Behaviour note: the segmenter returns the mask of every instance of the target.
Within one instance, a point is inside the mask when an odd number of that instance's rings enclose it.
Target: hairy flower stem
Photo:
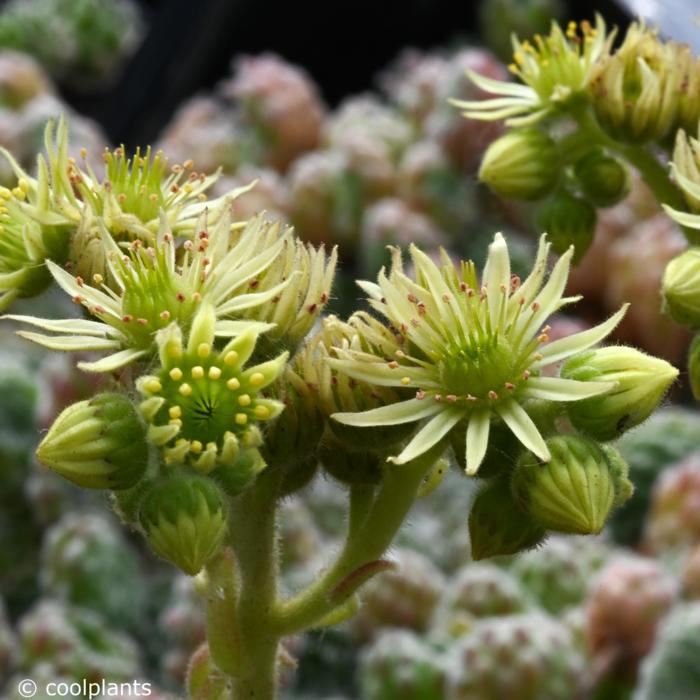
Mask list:
[[[272,700],[275,696],[277,655],[280,636],[274,631],[272,614],[277,600],[278,568],[276,533],[276,506],[281,470],[266,470],[259,476],[254,487],[243,493],[233,504],[230,528],[231,545],[236,556],[238,575],[238,591],[236,609],[236,619],[232,622],[237,626],[241,645],[242,673],[232,679],[234,700]]]
[[[624,144],[608,136],[600,126],[590,107],[578,111],[573,115],[580,129],[579,134],[588,142],[589,148],[594,144],[598,144],[622,157],[639,172],[643,180],[651,190],[658,202],[666,204],[675,209],[685,210],[686,206],[683,196],[670,178],[667,165],[659,161],[657,157],[646,147],[642,145]],[[682,227],[683,232],[691,245],[698,242],[698,232]]]
[[[397,533],[416,498],[420,485],[442,449],[442,445],[438,445],[427,453],[406,465],[388,465],[384,479],[373,501],[369,501],[373,491],[364,487],[355,489],[351,497],[351,515],[345,544],[337,559],[316,582],[304,591],[279,606],[276,616],[279,634],[290,634],[312,627],[346,601],[348,596],[343,593],[344,583],[355,572],[381,558]]]

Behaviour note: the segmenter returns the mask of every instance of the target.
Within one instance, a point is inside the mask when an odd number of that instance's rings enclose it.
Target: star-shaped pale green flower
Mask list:
[[[488,120],[505,120],[509,126],[524,126],[534,124],[587,89],[596,63],[609,52],[615,33],[607,34],[605,23],[601,16],[597,15],[595,28],[587,22],[582,22],[579,27],[573,22],[569,23],[565,32],[555,21],[548,36],[535,35],[534,44],[513,38],[514,58],[509,70],[521,80],[521,84],[490,79],[468,70],[467,75],[477,87],[497,97],[487,99],[467,101],[453,100],[453,104],[464,111],[464,116],[471,119]]]
[[[482,279],[478,279],[474,263],[465,261],[456,266],[443,250],[440,267],[414,245],[409,251],[416,271],[414,279],[404,273],[400,253],[394,249],[391,273],[380,272],[377,283],[360,282],[372,305],[403,338],[400,349],[382,362],[369,362],[364,354],[350,349],[336,349],[336,358],[328,360],[334,368],[356,379],[380,386],[411,388],[416,393],[413,398],[362,412],[333,414],[333,419],[356,428],[426,421],[393,461],[401,465],[428,451],[462,421],[466,421],[466,472],[475,474],[485,456],[492,420],[501,419],[525,447],[547,462],[551,458],[543,437],[528,411],[533,400],[560,402],[581,400],[613,390],[615,382],[579,381],[543,375],[542,370],[602,341],[623,318],[626,306],[603,323],[583,332],[550,342],[546,322],[549,316],[579,297],[563,297],[573,249],[561,256],[547,279],[547,261],[550,245],[543,235],[532,274],[523,282],[512,274],[506,240],[497,233],[491,246]]]
[[[103,226],[102,238],[110,274],[116,282],[117,291],[106,285],[98,273],[90,282],[72,274],[49,260],[45,262],[58,285],[97,320],[77,319],[52,320],[13,314],[6,318],[36,326],[55,335],[21,331],[18,335],[51,349],[69,351],[111,351],[108,356],[96,362],[78,364],[85,371],[111,372],[140,358],[147,358],[156,354],[156,332],[175,322],[186,332],[203,300],[212,305],[216,319],[215,334],[220,337],[233,337],[247,329],[268,330],[273,325],[262,321],[240,319],[240,313],[276,298],[301,273],[294,272],[259,291],[251,281],[270,267],[290,242],[291,231],[282,229],[279,223],[272,223],[259,216],[250,220],[237,240],[230,245],[231,214],[228,208],[212,228],[207,227],[206,214],[200,217],[197,238],[179,243],[170,231],[165,216],[153,248],[137,239],[120,248]]]

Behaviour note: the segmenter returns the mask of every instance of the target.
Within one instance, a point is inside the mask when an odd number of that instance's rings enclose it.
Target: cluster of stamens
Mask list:
[[[181,463],[190,462],[201,471],[208,472],[220,463],[233,463],[241,446],[256,447],[261,443],[261,434],[255,423],[271,419],[279,412],[274,402],[261,397],[258,393],[270,382],[265,374],[254,367],[242,372],[240,354],[232,349],[223,354],[215,353],[209,343],[200,343],[194,353],[186,352],[175,346],[167,348],[173,364],[162,369],[159,374],[142,378],[138,385],[147,398],[142,405],[142,411],[151,424],[149,435],[154,443],[165,446],[165,463]]]

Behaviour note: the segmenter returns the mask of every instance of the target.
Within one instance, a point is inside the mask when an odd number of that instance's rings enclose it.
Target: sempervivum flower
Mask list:
[[[161,153],[152,154],[150,148],[142,155],[138,149],[132,158],[128,158],[123,147],[104,153],[105,174],[102,179],[98,178],[86,160],[84,172],[69,155],[68,140],[69,129],[66,120],[61,118],[55,131],[53,121],[48,121],[45,131],[46,158],[40,156],[38,177],[35,181],[17,164],[9,153],[3,149],[2,153],[12,166],[19,178],[29,182],[30,190],[37,190],[44,210],[49,209],[55,215],[59,215],[76,225],[86,216],[100,217],[114,238],[130,239],[141,237],[151,242],[159,228],[162,211],[174,232],[193,231],[199,214],[205,209],[206,191],[217,179],[218,175],[206,176],[195,173],[189,160],[184,166],[176,165],[168,172],[168,162]]]
[[[68,245],[69,232],[63,225],[42,225],[27,216],[26,211],[32,205],[25,203],[29,186],[26,180],[20,180],[19,184],[12,191],[6,188],[0,188],[0,309],[6,309],[15,298],[34,296],[44,290],[50,283],[51,277],[44,262],[48,258],[65,259]]]
[[[187,331],[201,302],[206,299],[212,306],[217,319],[226,319],[256,305],[273,299],[295,278],[294,274],[262,291],[250,290],[249,282],[273,263],[288,241],[288,232],[271,236],[266,245],[260,246],[261,239],[279,227],[259,217],[250,221],[237,241],[229,247],[230,215],[226,213],[209,232],[205,214],[200,219],[196,243],[189,240],[179,247],[164,218],[153,248],[135,239],[124,252],[103,228],[102,241],[108,252],[107,262],[118,291],[114,291],[105,285],[101,275],[95,274],[91,284],[79,277],[75,277],[51,261],[46,263],[57,284],[98,321],[80,319],[50,320],[29,316],[11,316],[16,320],[59,335],[46,335],[30,332],[20,332],[21,336],[54,350],[108,350],[114,353],[94,363],[79,363],[82,370],[107,373],[140,358],[155,354],[155,332],[175,321]],[[214,333],[220,337],[233,336],[252,322],[219,320]],[[258,330],[267,324],[255,323]]]
[[[220,464],[231,465],[235,463],[241,446],[258,447],[262,438],[257,423],[275,418],[284,407],[281,402],[262,397],[264,390],[277,379],[283,370],[288,357],[286,352],[272,360],[244,369],[255,349],[260,330],[252,326],[230,341],[219,352],[215,347],[215,318],[212,304],[203,303],[189,331],[187,345],[183,346],[182,331],[175,323],[157,333],[160,366],[156,372],[140,377],[136,385],[146,398],[139,408],[149,424],[148,437],[151,442],[164,448],[166,463],[192,463],[196,469],[208,473]]]
[[[479,101],[454,100],[453,104],[464,111],[464,116],[471,119],[494,120],[506,119],[506,125],[523,126],[535,123],[587,90],[596,63],[609,52],[615,32],[607,34],[605,24],[601,16],[597,15],[595,28],[585,21],[581,23],[580,30],[572,21],[564,32],[555,21],[547,38],[536,34],[534,47],[529,41],[521,42],[514,38],[514,62],[509,68],[525,85],[488,79],[472,71],[468,71],[468,75],[479,88],[498,97]]]
[[[378,283],[360,282],[372,304],[404,338],[400,349],[392,355],[368,363],[366,355],[351,350],[336,349],[337,358],[329,361],[334,368],[369,384],[409,389],[415,393],[414,398],[361,413],[338,413],[333,417],[343,424],[362,427],[408,423],[429,419],[393,461],[402,465],[429,450],[462,421],[466,421],[466,469],[471,475],[479,469],[488,445],[491,421],[499,417],[525,447],[547,462],[551,454],[527,409],[531,400],[574,401],[607,392],[615,383],[572,380],[542,375],[542,369],[598,343],[612,331],[625,313],[625,306],[604,323],[589,330],[551,342],[545,322],[550,315],[578,298],[563,298],[573,247],[559,259],[545,283],[549,245],[542,236],[534,270],[523,283],[511,273],[507,244],[500,234],[495,235],[481,281],[471,260],[456,266],[443,251],[443,265],[439,267],[414,245],[410,249],[417,276],[413,280],[404,273],[399,252],[395,251],[391,273],[379,272]]]

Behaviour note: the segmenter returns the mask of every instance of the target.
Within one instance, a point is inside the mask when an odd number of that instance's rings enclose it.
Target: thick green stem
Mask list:
[[[610,137],[600,126],[595,116],[588,108],[574,115],[581,131],[577,133],[591,146],[597,144],[622,157],[639,172],[644,181],[652,191],[658,202],[668,205],[675,209],[685,210],[686,205],[682,194],[670,178],[668,165],[660,161],[648,148],[643,145],[624,144]],[[695,243],[697,239],[697,232],[683,229],[686,236],[691,243]],[[580,144],[580,138],[576,138],[571,143]]]
[[[290,634],[311,627],[348,599],[343,586],[348,577],[381,558],[391,543],[415,500],[422,481],[443,448],[439,447],[406,465],[389,465],[379,490],[362,523],[355,527],[351,518],[345,545],[333,565],[307,589],[279,606],[276,614],[277,630],[280,635]],[[366,498],[361,501],[366,505]]]
[[[271,700],[275,697],[276,677],[276,661],[280,636],[272,628],[272,612],[277,601],[278,561],[276,543],[276,504],[281,470],[268,470],[261,474],[253,487],[237,498],[233,504],[230,527],[231,544],[236,557],[238,573],[238,591],[235,623],[238,627],[242,657],[242,675],[233,678],[233,700]]]

